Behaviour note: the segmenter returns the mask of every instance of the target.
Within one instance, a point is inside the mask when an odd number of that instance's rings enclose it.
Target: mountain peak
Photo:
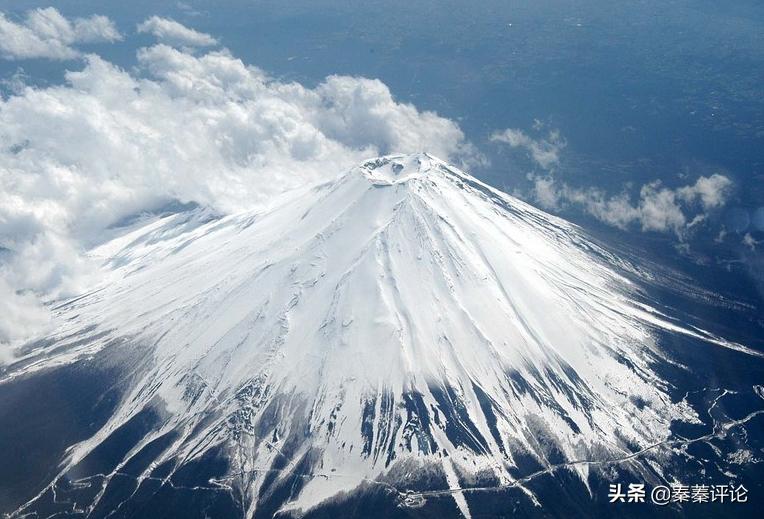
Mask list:
[[[167,479],[201,456],[224,456],[231,469],[221,481],[244,497],[247,512],[288,494],[291,508],[303,510],[374,480],[409,486],[399,475],[419,464],[435,467],[453,488],[460,485],[457,473],[509,484],[554,463],[569,463],[586,484],[589,467],[579,461],[600,452],[605,459],[665,441],[674,420],[693,421],[693,412],[670,398],[652,367],[659,359],[652,331],[660,327],[698,337],[701,333],[663,322],[656,311],[635,300],[633,287],[621,273],[622,263],[573,226],[494,189],[427,153],[374,158],[332,181],[299,191],[264,211],[196,222],[172,217],[161,219],[100,248],[106,279],[99,288],[55,307],[58,330],[10,367],[6,378],[100,353],[110,359],[150,349],[131,369],[126,395],[95,436],[71,448],[59,478],[88,470],[90,455],[145,412],[161,410],[162,422],[139,438],[119,466],[126,466],[135,453],[155,452],[139,480]],[[328,476],[291,479],[298,467],[301,474]],[[407,189],[376,189],[406,183]]]
[[[436,163],[443,162],[424,152],[419,153],[387,155],[366,161],[360,167],[362,173],[369,181],[376,185],[390,185],[402,183],[415,179],[420,179],[426,177]]]

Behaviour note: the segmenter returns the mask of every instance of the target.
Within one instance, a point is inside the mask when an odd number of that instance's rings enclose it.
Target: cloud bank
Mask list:
[[[33,293],[49,299],[76,293],[88,285],[92,267],[83,253],[110,225],[126,216],[160,207],[170,200],[195,201],[224,213],[253,207],[290,188],[332,176],[366,158],[383,153],[427,151],[457,162],[475,155],[456,122],[395,100],[387,86],[378,80],[345,76],[330,76],[314,88],[275,80],[258,68],[244,64],[224,50],[199,55],[161,44],[138,51],[138,67],[129,73],[95,55],[87,55],[83,69],[66,73],[66,84],[41,89],[22,85],[0,104],[0,267],[0,342],[17,340],[46,317]],[[28,324],[14,325],[20,315],[29,316]]]
[[[77,18],[71,21],[66,18],[55,8],[49,7],[29,11],[21,22],[17,23],[11,20],[4,14],[0,12],[0,55],[5,59],[18,60],[22,59],[43,58],[58,60],[68,60],[80,57],[80,53],[74,46],[81,43],[113,42],[122,39],[121,35],[111,20],[104,16],[96,15],[86,18]]]
[[[706,220],[709,211],[723,206],[727,201],[731,193],[733,182],[727,177],[717,173],[708,177],[702,176],[693,184],[673,189],[663,186],[658,180],[641,186],[636,200],[625,192],[617,195],[608,195],[602,190],[594,187],[582,188],[573,187],[550,176],[529,176],[534,183],[533,194],[536,201],[546,208],[558,210],[568,205],[577,206],[604,223],[623,229],[636,224],[644,231],[672,232],[682,239],[692,227]]]
[[[530,158],[544,173],[529,173],[528,178],[533,183],[531,198],[547,210],[558,211],[573,206],[607,224],[624,230],[637,225],[642,231],[671,232],[681,239],[685,238],[691,229],[707,219],[710,212],[725,205],[732,192],[733,181],[720,173],[699,177],[694,184],[682,186],[674,189],[663,186],[660,181],[653,181],[641,186],[636,198],[625,191],[612,196],[598,187],[575,187],[559,179],[560,155],[568,143],[558,130],[550,130],[545,138],[533,138],[520,129],[509,128],[492,133],[490,140],[524,150]],[[543,122],[536,120],[533,126],[534,131],[539,132],[545,127]]]
[[[197,47],[206,47],[218,45],[218,41],[209,34],[203,33],[187,27],[171,19],[153,16],[137,26],[138,33],[149,33],[153,35],[161,42],[176,46]]]

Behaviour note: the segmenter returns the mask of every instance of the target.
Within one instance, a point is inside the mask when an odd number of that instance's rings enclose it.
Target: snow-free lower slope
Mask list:
[[[693,411],[682,403],[672,403],[650,365],[660,357],[650,331],[660,327],[702,335],[667,324],[658,313],[633,301],[636,289],[618,273],[619,260],[589,241],[576,227],[488,187],[468,175],[426,154],[375,158],[330,182],[284,196],[270,210],[224,217],[165,217],[92,251],[103,259],[107,280],[98,289],[58,306],[54,354],[32,350],[10,367],[5,378],[117,348],[148,347],[150,360],[102,431],[72,449],[61,474],[72,470],[116,429],[148,406],[163,410],[163,423],[139,442],[114,473],[146,444],[172,430],[179,435],[143,473],[142,478],[168,459],[182,465],[221,445],[231,461],[231,485],[239,490],[250,513],[295,468],[326,476],[309,479],[286,506],[305,509],[339,492],[382,477],[400,463],[430,464],[442,470],[452,487],[459,484],[457,474],[489,473],[504,483],[518,475],[516,458],[529,456],[539,464],[617,454],[665,439],[672,419],[693,420]],[[588,468],[578,465],[582,479]],[[456,500],[466,515],[466,503]]]

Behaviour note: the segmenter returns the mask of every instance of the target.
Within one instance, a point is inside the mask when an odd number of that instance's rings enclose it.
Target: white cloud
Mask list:
[[[121,35],[111,20],[104,16],[96,15],[86,18],[77,18],[72,21],[65,18],[59,11],[52,7],[30,10],[21,24],[9,20],[5,14],[0,13],[0,55],[6,59],[20,59],[43,58],[62,60],[74,59],[80,56],[80,52],[73,46],[82,43],[111,42],[121,39]]]
[[[534,186],[533,197],[539,204],[548,209],[559,209],[561,195],[554,179],[550,176],[545,177],[529,175],[529,179],[534,182]]]
[[[94,15],[88,18],[79,18],[74,20],[74,26],[75,42],[80,43],[112,42],[121,40],[122,36],[119,32],[114,24],[108,17],[100,15]]]
[[[50,322],[50,316],[33,293],[18,293],[9,285],[7,281],[0,277],[0,365],[12,359],[11,345],[33,333],[45,328]]]
[[[742,240],[742,244],[749,248],[751,251],[755,252],[757,247],[761,242],[754,239],[750,233],[746,233]]]
[[[714,174],[709,177],[700,176],[694,184],[672,189],[665,187],[658,181],[648,183],[640,188],[638,200],[634,201],[627,193],[609,195],[597,188],[577,188],[556,180],[551,176],[531,176],[534,186],[533,195],[536,201],[548,209],[561,209],[564,205],[571,204],[579,207],[602,222],[623,229],[633,225],[639,225],[643,231],[672,232],[681,238],[693,227],[705,220],[707,215],[706,211],[723,206],[728,199],[733,182],[727,177],[720,174]],[[693,205],[700,205],[701,212],[693,211]]]
[[[521,148],[526,150],[532,160],[542,168],[548,170],[559,164],[559,152],[566,146],[566,142],[557,130],[553,130],[549,132],[546,138],[542,138],[534,139],[519,129],[513,129],[509,128],[502,131],[493,133],[490,138],[491,141],[505,143],[514,148]],[[537,119],[534,123],[534,129],[539,129],[543,126]]]
[[[218,41],[209,34],[203,33],[187,27],[171,19],[156,16],[152,16],[137,26],[138,33],[151,33],[160,41],[172,45],[194,47],[204,47],[217,45]]]
[[[127,72],[96,56],[87,56],[84,68],[66,74],[67,84],[43,88],[20,87],[0,105],[0,246],[11,251],[0,258],[0,277],[8,288],[1,296],[7,304],[28,307],[29,295],[18,295],[18,290],[32,290],[46,298],[76,293],[88,284],[87,273],[93,270],[81,253],[109,225],[130,214],[155,208],[172,199],[201,202],[223,213],[257,206],[284,190],[309,182],[329,178],[362,160],[381,153],[428,151],[450,160],[472,159],[474,151],[455,122],[395,100],[381,81],[345,76],[331,76],[314,88],[274,80],[258,68],[246,65],[223,50],[197,56],[161,44],[139,51],[137,72]],[[5,339],[20,335],[3,331]]]
[[[641,186],[637,201],[625,191],[611,196],[598,187],[574,187],[557,179],[552,169],[559,164],[559,153],[566,145],[566,141],[557,130],[550,131],[545,139],[534,139],[521,130],[511,128],[492,134],[491,141],[507,143],[512,147],[526,150],[533,161],[548,172],[542,175],[529,172],[528,179],[533,182],[531,197],[545,209],[558,210],[570,205],[577,206],[604,223],[623,229],[638,224],[643,231],[672,232],[682,239],[689,230],[705,221],[709,211],[723,206],[729,197],[733,183],[729,178],[718,173],[699,177],[695,183],[674,189],[663,186],[659,180]],[[537,132],[543,130],[544,124],[536,118],[532,129]]]
[[[686,202],[690,203],[699,200],[704,209],[710,209],[720,207],[726,203],[733,182],[728,178],[719,174],[714,174],[709,177],[700,177],[694,185],[685,187],[678,189],[677,193],[680,198]]]

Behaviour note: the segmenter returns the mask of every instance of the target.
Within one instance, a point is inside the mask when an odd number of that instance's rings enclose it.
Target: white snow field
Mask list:
[[[668,438],[671,420],[696,421],[695,412],[684,402],[673,403],[653,367],[665,361],[655,338],[657,330],[686,334],[745,351],[697,329],[683,328],[638,299],[639,288],[623,275],[630,265],[594,243],[578,227],[500,192],[428,154],[374,158],[328,182],[283,195],[266,210],[220,217],[202,209],[154,219],[96,248],[90,255],[103,261],[104,281],[92,291],[55,307],[56,331],[44,347],[28,349],[7,368],[5,379],[125,348],[144,348],[147,365],[131,382],[115,413],[95,436],[71,448],[60,472],[65,475],[119,427],[149,406],[160,410],[162,419],[104,480],[104,486],[144,446],[172,430],[179,436],[140,476],[149,479],[154,468],[171,459],[180,467],[216,447],[230,459],[230,476],[210,483],[237,490],[249,516],[277,483],[299,469],[311,476],[283,507],[305,511],[331,497],[365,483],[415,477],[421,468],[441,473],[453,489],[485,476],[506,485],[519,478],[518,457],[531,458],[544,468],[554,459],[585,460],[622,456]],[[454,493],[460,512],[470,515],[465,499]],[[586,482],[587,463],[571,465]]]

